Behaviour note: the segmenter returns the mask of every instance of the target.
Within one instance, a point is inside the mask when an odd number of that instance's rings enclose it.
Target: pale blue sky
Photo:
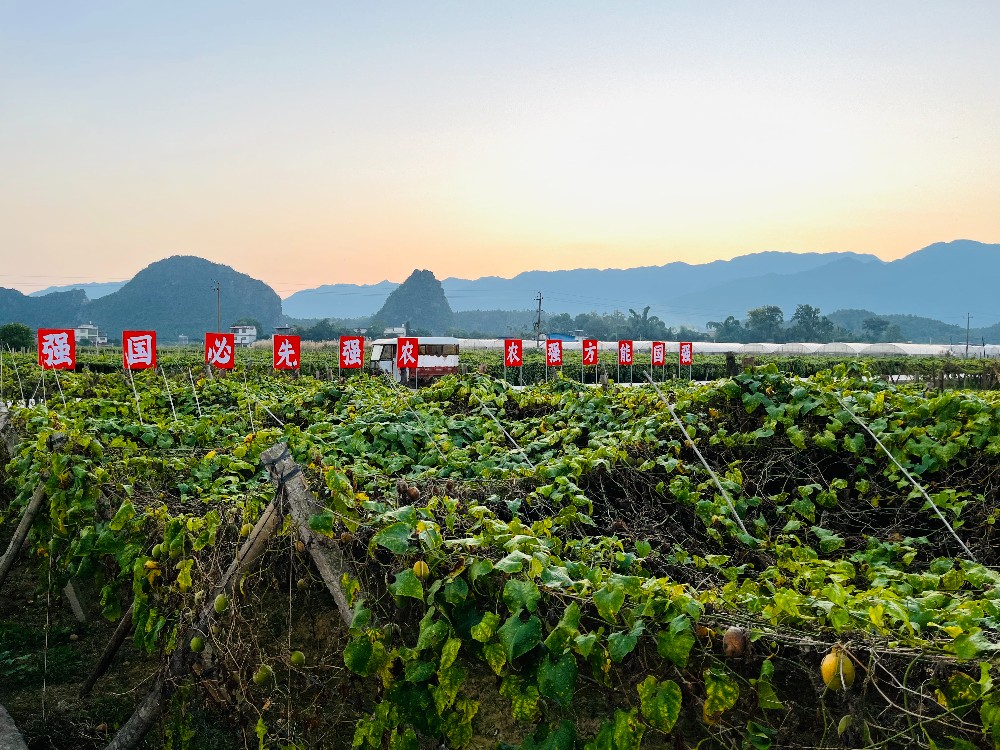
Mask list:
[[[445,276],[513,275],[529,268],[616,267],[716,259],[759,250],[864,251],[890,259],[943,239],[1000,240],[1000,2],[534,3],[0,3],[0,284],[28,291],[56,282],[125,278],[167,254],[190,253],[228,264],[273,284],[282,294],[321,283],[402,280],[415,265]]]

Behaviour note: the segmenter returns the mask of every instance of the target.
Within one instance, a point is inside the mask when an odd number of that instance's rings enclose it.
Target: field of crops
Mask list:
[[[654,387],[585,387],[564,377],[516,391],[488,374],[448,378],[415,392],[363,375],[337,382],[317,364],[313,376],[276,375],[250,359],[228,377],[212,376],[183,364],[129,377],[120,371],[65,373],[41,386],[38,370],[3,371],[4,390],[45,387],[46,405],[12,408],[1,431],[8,458],[0,502],[0,549],[14,565],[0,585],[0,700],[34,747],[186,747],[489,748],[635,750],[639,748],[1000,747],[1000,695],[997,651],[1000,584],[994,527],[1000,515],[1000,393],[894,385],[853,363],[801,377],[769,365],[705,385],[673,380]],[[7,545],[30,508],[41,508],[23,544]],[[64,588],[70,581],[82,602],[87,622],[75,619]],[[111,659],[105,675],[94,672],[103,653]],[[129,636],[116,654],[113,633]]]

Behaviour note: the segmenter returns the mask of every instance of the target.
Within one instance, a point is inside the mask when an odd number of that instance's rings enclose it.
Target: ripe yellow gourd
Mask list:
[[[429,567],[425,561],[419,560],[413,564],[413,571],[417,578],[424,580],[430,575]]]
[[[852,661],[840,646],[836,646],[823,658],[821,665],[821,673],[825,684],[831,690],[849,689],[855,680],[855,669]]]

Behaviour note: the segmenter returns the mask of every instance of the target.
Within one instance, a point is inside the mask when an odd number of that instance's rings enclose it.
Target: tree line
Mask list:
[[[863,320],[861,335],[837,325],[827,317],[822,315],[819,308],[806,304],[799,304],[790,320],[786,324],[782,308],[772,305],[761,306],[747,311],[745,320],[741,321],[734,316],[728,316],[724,321],[709,321],[706,328],[714,332],[713,340],[720,342],[772,342],[776,343],[795,342],[829,343],[833,341],[854,340],[858,339],[875,343],[902,340],[900,328],[885,318],[874,316]]]

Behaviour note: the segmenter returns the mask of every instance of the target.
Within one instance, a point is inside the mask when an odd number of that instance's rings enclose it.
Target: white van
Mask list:
[[[432,379],[459,372],[459,339],[451,337],[415,337],[418,341],[418,359],[416,368],[399,370],[396,363],[397,351],[397,338],[380,338],[373,342],[370,359],[371,367],[375,372],[388,374],[398,382],[410,385],[418,381],[427,383]]]

